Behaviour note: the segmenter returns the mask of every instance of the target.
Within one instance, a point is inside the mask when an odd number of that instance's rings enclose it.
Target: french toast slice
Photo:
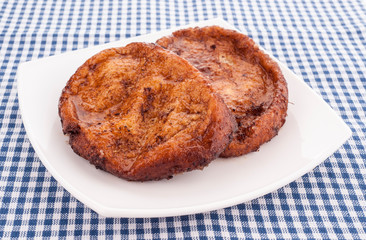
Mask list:
[[[132,43],[124,47],[108,49],[101,52],[88,59],[75,73],[69,80],[62,92],[59,102],[59,113],[62,124],[63,132],[69,136],[69,142],[75,153],[88,160],[97,167],[127,180],[138,181],[156,180],[170,178],[176,174],[205,167],[225,149],[237,127],[234,117],[223,101],[211,88],[202,74],[185,60],[174,54],[154,44],[139,43]]]
[[[288,96],[287,84],[277,63],[262,51],[258,47],[251,38],[236,31],[224,29],[218,26],[211,26],[200,28],[190,28],[176,31],[172,35],[161,38],[156,43],[187,60],[207,77],[216,93],[220,95],[235,117],[238,125],[238,130],[234,135],[233,140],[220,156],[225,157],[239,156],[257,150],[260,146],[274,137],[283,125],[287,114]]]

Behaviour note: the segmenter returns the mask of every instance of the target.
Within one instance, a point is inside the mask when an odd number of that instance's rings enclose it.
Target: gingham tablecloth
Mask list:
[[[365,165],[366,125],[366,1],[309,1],[303,0],[289,1],[237,1],[233,0],[171,1],[81,1],[31,0],[10,1],[4,0],[0,2],[0,145],[0,238],[57,238],[82,236],[86,239],[97,236],[104,237],[153,239],[162,238],[273,238],[366,239],[366,170]],[[148,33],[215,17],[223,18],[251,37],[296,73],[336,111],[353,131],[352,137],[337,151],[312,171],[286,186],[255,200],[225,209],[193,215],[162,218],[106,218],[97,214],[77,200],[58,183],[43,166],[28,139],[20,115],[17,95],[16,72],[19,63],[90,46]]]

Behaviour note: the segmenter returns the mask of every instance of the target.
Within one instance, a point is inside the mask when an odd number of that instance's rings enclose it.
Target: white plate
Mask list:
[[[20,64],[17,77],[19,102],[23,120],[29,138],[39,157],[48,170],[61,185],[80,201],[103,216],[112,217],[155,217],[181,215],[203,212],[222,208],[248,201],[273,191],[293,181],[314,168],[340,147],[351,136],[351,131],[336,113],[298,77],[285,66],[279,63],[288,83],[290,104],[286,123],[275,138],[261,147],[259,152],[252,153],[242,157],[227,159],[217,159],[202,171],[194,171],[176,176],[172,179],[152,182],[129,182],[97,169],[72,151],[67,142],[67,138],[62,133],[58,110],[58,102],[61,91],[70,77],[84,61],[102,49],[125,45],[130,42],[139,41],[152,42],[176,29],[169,30],[119,41]],[[209,20],[189,26],[219,25],[228,28],[234,28],[224,21],[219,19]]]

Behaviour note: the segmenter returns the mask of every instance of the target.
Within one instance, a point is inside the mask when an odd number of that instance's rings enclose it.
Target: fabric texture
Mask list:
[[[234,238],[272,239],[276,238],[357,239],[366,239],[366,149],[366,5],[365,1],[333,1],[329,0],[313,1],[296,0],[278,1],[238,1],[234,0],[182,1],[117,1],[109,0],[97,1],[18,0],[20,1],[0,1],[0,201],[0,239],[23,238],[72,238],[76,237],[91,238],[144,239],[191,238],[195,239]],[[215,17],[222,18],[253,38],[257,43],[284,63],[299,76],[335,110],[352,130],[353,135],[342,147],[317,167],[299,179],[271,193],[254,200],[228,208],[194,215],[160,218],[104,218],[81,203],[62,187],[44,167],[31,145],[23,126],[18,104],[16,75],[18,63],[121,39],[136,36]]]

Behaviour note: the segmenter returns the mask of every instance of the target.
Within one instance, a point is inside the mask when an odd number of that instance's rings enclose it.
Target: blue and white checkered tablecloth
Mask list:
[[[102,237],[154,239],[179,238],[275,238],[366,239],[366,115],[366,1],[323,0],[319,1],[295,0],[279,1],[193,0],[177,1],[124,1],[102,0],[91,1],[25,0],[14,1],[2,0],[0,4],[0,137],[0,238],[58,238],[82,236],[86,239],[97,236]],[[106,218],[97,214],[77,200],[58,183],[43,166],[29,141],[21,120],[17,95],[16,72],[19,63],[90,46],[148,33],[215,17],[223,18],[253,38],[262,46],[295,72],[337,112],[353,131],[352,137],[337,151],[312,171],[283,188],[252,201],[228,208],[210,212],[185,216],[161,218]]]

